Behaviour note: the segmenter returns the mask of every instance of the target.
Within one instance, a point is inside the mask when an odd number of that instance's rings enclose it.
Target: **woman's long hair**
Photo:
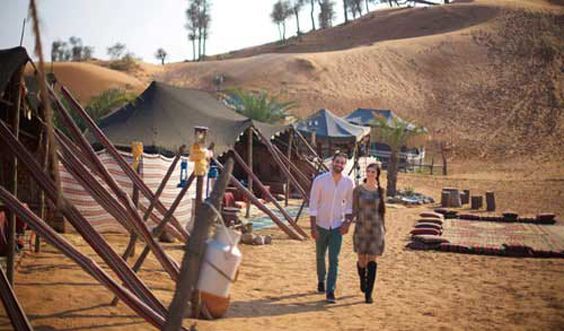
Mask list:
[[[379,207],[379,212],[382,217],[384,217],[385,213],[385,206],[383,190],[381,186],[379,178],[381,173],[381,168],[379,164],[377,163],[372,163],[367,166],[367,170],[371,168],[375,169],[377,173],[376,179],[380,202]],[[368,179],[364,178],[364,183],[366,183]]]

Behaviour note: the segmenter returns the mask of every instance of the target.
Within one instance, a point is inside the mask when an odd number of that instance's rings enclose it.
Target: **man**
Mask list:
[[[347,161],[347,156],[343,153],[336,153],[332,159],[332,170],[317,177],[312,184],[309,210],[311,226],[311,235],[316,241],[316,260],[319,292],[326,292],[327,303],[336,303],[335,291],[338,269],[338,259],[342,242],[342,236],[348,232],[352,218],[352,194],[354,186],[353,180],[342,174]],[[327,278],[327,286],[325,287],[326,270],[325,265],[325,256],[328,249],[329,253],[329,268]]]

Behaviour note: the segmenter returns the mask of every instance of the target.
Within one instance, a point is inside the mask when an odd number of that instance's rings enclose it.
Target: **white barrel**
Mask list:
[[[234,278],[242,258],[242,254],[237,245],[241,237],[241,233],[237,231],[223,227],[218,227],[215,236],[207,242],[207,248],[200,272],[198,283],[196,288],[201,291],[210,293],[223,298],[229,297],[229,293],[231,282]]]

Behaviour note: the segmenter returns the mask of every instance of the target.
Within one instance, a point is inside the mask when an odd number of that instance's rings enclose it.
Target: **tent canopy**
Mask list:
[[[215,153],[219,155],[233,148],[238,138],[251,126],[260,131],[267,137],[271,137],[290,128],[286,126],[276,126],[255,121],[235,112],[216,99],[210,94],[200,90],[180,88],[153,81],[145,91],[133,101],[120,108],[101,119],[98,125],[115,146],[127,147],[134,141],[141,141],[145,147],[174,152],[183,144],[190,146],[194,141],[194,126],[203,126],[208,127],[207,141],[215,143]]]
[[[416,125],[407,122],[396,115],[390,110],[373,109],[365,108],[360,108],[342,118],[351,123],[362,126],[370,126],[372,122],[375,122],[377,117],[384,117],[389,125],[395,119],[399,122],[403,123],[407,123],[407,130],[414,130],[416,127]]]
[[[322,109],[317,112],[300,121],[294,125],[296,129],[305,132],[315,132],[317,137],[358,141],[370,133],[370,128],[352,124],[334,114],[326,109]]]
[[[0,50],[0,91],[4,91],[13,75],[22,65],[26,64],[29,59],[28,55],[25,48],[21,47],[15,47],[15,48]]]

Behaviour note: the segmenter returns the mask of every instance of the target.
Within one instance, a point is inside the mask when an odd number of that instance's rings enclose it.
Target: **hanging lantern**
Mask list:
[[[208,128],[200,126],[196,126],[194,129],[194,142],[191,147],[190,154],[190,161],[194,162],[194,172],[195,176],[205,176],[208,164],[207,158],[208,152],[205,147]]]
[[[182,188],[186,184],[187,178],[187,168],[188,164],[186,159],[185,158],[181,160],[180,177],[180,181],[178,185],[177,186],[178,188]]]

